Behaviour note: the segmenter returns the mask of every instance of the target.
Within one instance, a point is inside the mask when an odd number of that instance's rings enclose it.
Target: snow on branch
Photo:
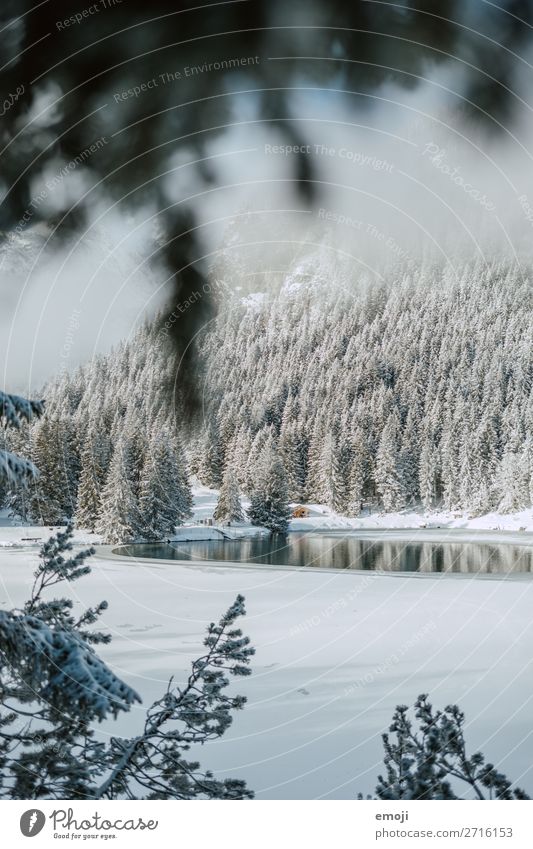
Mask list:
[[[193,745],[200,745],[223,735],[232,723],[232,713],[245,705],[246,698],[240,695],[228,696],[223,692],[229,683],[229,676],[245,676],[250,674],[249,664],[254,652],[249,640],[234,624],[238,617],[245,615],[244,598],[239,594],[235,601],[217,623],[210,623],[204,642],[207,652],[194,662],[188,680],[183,688],[174,686],[171,680],[165,695],[149,707],[143,734],[130,740],[111,738],[111,760],[115,761],[108,776],[96,793],[95,798],[116,798],[131,795],[131,787],[137,783],[144,788],[147,798],[159,799],[180,798],[202,798],[237,799],[252,798],[253,794],[243,781],[231,779],[217,780],[210,771],[200,772],[198,762],[188,762],[183,754]]]
[[[44,401],[31,401],[19,396],[6,394],[0,390],[0,419],[7,423],[8,426],[20,428],[23,421],[29,422],[36,418],[40,417],[44,411]]]
[[[38,478],[38,471],[32,462],[22,458],[10,452],[0,450],[0,480],[3,479],[9,483],[18,485],[22,483]]]
[[[133,702],[142,700],[135,691],[115,676],[106,664],[74,633],[64,629],[54,629],[37,617],[29,615],[16,615],[11,612],[0,611],[0,666],[15,667],[27,686],[33,689],[39,697],[46,700],[58,711],[77,715],[82,707],[87,718],[104,719],[109,713],[116,717],[120,710],[127,711]]]
[[[9,427],[20,428],[23,421],[30,422],[35,418],[40,417],[44,411],[44,401],[31,401],[16,395],[8,395],[0,390],[0,422],[4,422]],[[4,450],[0,450],[0,480],[6,480],[9,484],[20,485],[37,478],[38,473],[34,465],[30,461],[20,458],[16,455]]]
[[[414,728],[405,705],[397,706],[389,729],[390,734],[383,734],[385,774],[378,777],[377,798],[384,800],[399,799],[442,799],[446,800],[463,798],[455,793],[461,785],[469,787],[471,795],[479,800],[490,799],[529,799],[527,795],[521,788],[517,787],[491,763],[487,763],[481,751],[468,756],[464,736],[465,716],[457,705],[450,705],[441,710],[434,710],[425,693],[416,699],[414,712],[418,727]]]

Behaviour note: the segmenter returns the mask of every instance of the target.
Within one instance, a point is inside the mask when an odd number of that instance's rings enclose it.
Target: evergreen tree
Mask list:
[[[280,435],[279,444],[280,455],[286,472],[287,478],[289,498],[293,501],[304,501],[306,494],[306,486],[307,444],[305,438],[299,430],[297,423],[290,423],[285,426]]]
[[[175,480],[176,496],[177,524],[180,525],[193,516],[194,508],[194,500],[188,474],[185,452],[181,442],[178,438],[173,439],[174,455],[176,459],[175,472],[176,476]]]
[[[139,499],[140,495],[141,477],[144,461],[148,451],[149,438],[147,428],[147,419],[145,407],[145,399],[137,387],[135,393],[129,400],[125,415],[119,422],[119,434],[124,436],[128,446],[128,459],[130,471],[129,480],[135,500]],[[132,370],[134,365],[132,362]]]
[[[271,439],[266,445],[256,470],[255,485],[251,497],[248,515],[252,524],[267,528],[274,533],[287,533],[291,512],[289,503],[285,472],[277,451]]]
[[[71,500],[72,494],[69,490],[68,471],[68,457],[65,451],[65,444],[62,440],[60,423],[47,415],[34,427],[32,442],[32,457],[40,472],[39,478],[30,489],[29,510],[31,519],[39,523],[52,525],[63,523],[71,513]]]
[[[331,430],[324,435],[318,452],[315,447],[313,462],[313,483],[315,496],[321,496],[321,503],[325,503],[338,512],[345,512],[348,505],[348,480],[351,457],[351,447],[346,443],[340,448],[335,433]]]
[[[428,436],[423,442],[419,466],[419,475],[420,497],[422,503],[426,509],[430,509],[435,506],[437,498],[437,474],[436,451]]]
[[[252,446],[252,439],[249,429],[243,424],[235,435],[231,457],[231,464],[234,469],[237,481],[241,490],[247,491],[247,474],[248,470],[247,466]]]
[[[308,468],[307,491],[308,499],[313,502],[318,503],[327,503],[329,495],[328,480],[325,474],[324,456],[325,452],[325,436],[323,431],[323,427],[317,418],[314,424],[311,435],[309,445],[309,457]]]
[[[258,470],[261,465],[264,457],[273,446],[276,440],[276,436],[272,426],[263,426],[256,433],[251,446],[247,460],[246,469],[246,477],[245,490],[247,494],[251,494],[255,488],[257,479]]]
[[[81,455],[81,473],[78,491],[75,519],[77,527],[89,529],[94,532],[96,527],[101,510],[101,496],[105,481],[108,464],[108,457],[109,451],[106,437],[96,425],[90,425]]]
[[[399,510],[405,506],[405,494],[399,457],[397,441],[397,419],[395,415],[391,415],[384,427],[377,454],[376,463],[376,485],[385,511]]]
[[[419,436],[417,430],[417,422],[413,406],[411,406],[408,412],[405,424],[402,431],[399,449],[399,466],[401,479],[406,503],[413,503],[419,500],[420,486],[419,447]]]
[[[106,483],[102,492],[101,503],[101,509],[97,529],[103,538],[104,542],[113,544],[127,542],[139,536],[139,511],[133,488],[132,481],[130,446],[126,437],[121,435],[116,445],[112,457]]]
[[[78,501],[75,516],[75,523],[78,528],[84,528],[94,532],[96,528],[101,510],[101,484],[94,466],[94,457],[90,449],[86,449],[82,454],[82,460],[83,464],[79,488],[78,489]]]
[[[362,429],[360,428],[355,431],[352,442],[350,455],[351,459],[351,465],[349,471],[349,477],[347,489],[347,505],[346,510],[349,516],[358,516],[361,511],[364,499],[367,476],[367,466],[368,466],[366,441]]]
[[[350,471],[352,463],[352,448],[348,441],[345,440],[336,442],[333,457],[332,492],[331,505],[336,512],[345,514],[348,510],[349,498]]]
[[[511,451],[506,451],[498,466],[495,477],[494,486],[499,498],[498,509],[504,513],[521,510],[528,506],[530,502],[528,487],[529,481],[529,465],[525,456]]]
[[[219,489],[222,483],[224,456],[218,427],[215,420],[211,420],[206,429],[202,450],[202,457],[200,463],[199,473],[202,483],[211,488]]]
[[[164,430],[152,436],[140,477],[140,488],[139,509],[140,517],[139,532],[142,537],[148,540],[158,540],[175,534],[175,527],[179,520],[181,483],[178,466],[178,462],[172,442],[167,431]]]
[[[219,522],[224,523],[228,523],[243,520],[244,516],[239,494],[239,489],[236,477],[231,466],[227,466],[225,471],[222,485],[214,514],[214,518]]]

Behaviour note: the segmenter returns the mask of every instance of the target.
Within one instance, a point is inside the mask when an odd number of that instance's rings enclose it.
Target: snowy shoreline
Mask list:
[[[509,544],[529,547],[533,546],[533,531],[496,530],[481,528],[429,528],[367,527],[363,527],[345,529],[321,527],[311,528],[291,528],[289,533],[318,533],[326,537],[330,536],[334,537],[353,536],[360,539],[395,541],[409,543],[434,543],[451,544],[456,543],[497,544]]]
[[[309,533],[334,538],[348,536],[366,540],[401,542],[406,544],[431,543],[454,544],[464,543],[510,545],[533,547],[533,518],[528,529],[508,527],[503,528],[449,525],[421,526],[385,524],[395,514],[383,514],[384,524],[365,524],[333,525],[328,522],[321,523],[318,517],[292,521],[288,533]],[[55,532],[56,528],[39,526],[14,526],[2,525],[0,529],[0,548],[36,550]],[[220,530],[216,527],[193,525],[182,525],[169,541],[191,542],[198,541],[213,541],[221,539]],[[80,529],[75,531],[74,539],[75,545],[94,545],[109,554],[120,545],[102,546],[99,535]],[[265,535],[262,529],[243,524],[231,528],[232,539],[245,539],[251,536]],[[140,541],[127,545],[144,544]]]

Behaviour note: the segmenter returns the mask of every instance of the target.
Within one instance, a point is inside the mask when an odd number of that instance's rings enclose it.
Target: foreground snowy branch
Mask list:
[[[193,744],[203,743],[223,735],[232,722],[232,711],[243,708],[245,700],[242,696],[228,697],[223,692],[229,682],[225,673],[237,676],[250,675],[249,660],[254,651],[240,630],[233,628],[236,619],[245,613],[243,596],[239,596],[217,624],[211,622],[204,643],[208,652],[193,663],[191,674],[184,689],[173,687],[171,681],[164,696],[149,709],[143,734],[129,741],[112,739],[112,751],[116,762],[110,774],[97,791],[96,798],[114,798],[131,793],[131,785],[137,783],[150,791],[149,798],[195,798],[204,796],[230,799],[253,798],[243,781],[230,780],[216,781],[210,772],[198,774],[199,763],[184,761],[183,754]]]
[[[9,395],[0,390],[0,418],[9,426],[17,429],[21,427],[23,421],[30,423],[35,418],[39,418],[44,412],[44,401],[33,401],[14,395]]]
[[[249,675],[248,665],[254,650],[234,622],[245,613],[243,596],[239,596],[218,622],[210,625],[204,642],[207,652],[193,663],[187,684],[182,689],[170,683],[164,695],[149,708],[142,734],[129,740],[113,738],[108,746],[95,741],[93,723],[127,710],[140,698],[134,690],[118,678],[96,653],[92,645],[110,641],[108,636],[89,628],[107,607],[105,601],[75,617],[71,600],[63,598],[48,600],[44,594],[58,583],[75,581],[91,573],[85,561],[92,553],[92,549],[65,556],[72,548],[72,526],[44,543],[30,598],[21,610],[0,611],[0,724],[0,796],[11,798],[223,798],[240,799],[254,796],[243,781],[228,779],[218,781],[195,761],[187,761],[185,754],[193,744],[203,744],[224,734],[232,722],[232,713],[245,705],[244,697],[225,695],[230,676]]]
[[[44,401],[31,401],[15,395],[8,395],[0,390],[0,421],[8,427],[19,429],[24,422],[29,423],[43,414],[44,410]],[[5,450],[0,450],[0,481],[4,480],[9,484],[14,485],[26,483],[30,480],[37,478],[38,474],[37,470],[32,462]]]
[[[466,753],[466,744],[464,736],[464,713],[455,705],[448,706],[442,711],[435,711],[424,694],[419,696],[415,704],[415,716],[419,725],[418,731],[414,730],[406,706],[397,706],[389,731],[396,736],[392,740],[388,733],[383,735],[386,775],[380,775],[376,792],[379,799],[457,799],[462,797],[457,794],[459,787],[466,785],[474,797],[480,800],[495,798],[505,800],[529,798],[523,790],[515,786],[478,752],[470,756]]]

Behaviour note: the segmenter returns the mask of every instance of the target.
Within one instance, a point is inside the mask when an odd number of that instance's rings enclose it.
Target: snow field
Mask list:
[[[533,677],[530,672],[533,661],[533,583],[527,578],[512,581],[423,577],[420,581],[373,574],[284,571],[273,566],[265,569],[136,562],[96,556],[91,575],[69,587],[81,607],[107,598],[110,605],[101,624],[113,634],[112,643],[98,650],[111,667],[142,695],[144,703],[116,722],[102,724],[100,734],[135,734],[148,703],[161,694],[170,675],[184,681],[190,662],[198,655],[206,623],[218,617],[239,591],[245,595],[248,614],[241,624],[256,648],[252,677],[231,684],[250,699],[245,709],[237,715],[229,733],[197,754],[203,763],[219,774],[245,778],[260,798],[354,798],[358,792],[372,792],[381,766],[381,733],[386,730],[396,703],[412,703],[419,693],[428,691],[437,707],[457,701],[467,715],[467,741],[472,751],[478,748],[527,791],[533,793]],[[5,549],[0,552],[3,608],[19,603],[26,597],[37,552]]]

